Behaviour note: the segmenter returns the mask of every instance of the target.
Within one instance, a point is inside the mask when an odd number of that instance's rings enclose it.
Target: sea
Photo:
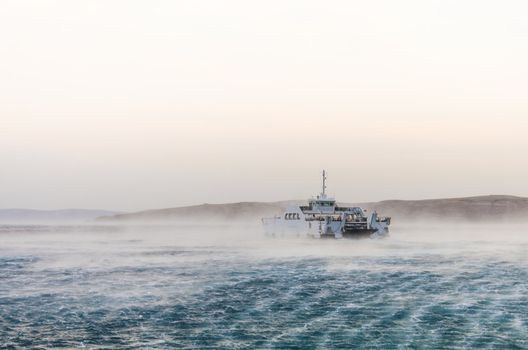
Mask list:
[[[245,223],[185,225],[0,225],[0,349],[528,349],[528,226],[506,224],[447,224],[423,222],[394,226],[388,239],[323,240],[300,237],[266,237],[258,226]]]

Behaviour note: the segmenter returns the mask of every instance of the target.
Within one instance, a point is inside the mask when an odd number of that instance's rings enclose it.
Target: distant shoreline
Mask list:
[[[528,198],[504,195],[490,195],[484,196],[440,199],[412,200],[390,200],[366,203],[354,203],[338,202],[339,204],[354,205],[360,206],[370,211],[375,210],[401,221],[441,220],[458,221],[479,221],[492,222],[513,221],[517,222],[528,221]],[[255,221],[262,217],[278,215],[284,208],[293,205],[300,205],[305,201],[293,200],[291,201],[269,202],[244,202],[220,204],[205,204],[162,209],[157,209],[103,216],[96,218],[96,222],[175,222],[200,220],[219,221]]]
[[[138,223],[169,223],[232,222],[258,222],[260,218],[278,215],[288,206],[305,204],[302,200],[271,202],[244,202],[217,204],[204,204],[161,209],[156,209],[125,213],[108,210],[88,209],[41,210],[27,209],[0,209],[0,224],[92,223],[103,224]],[[338,202],[338,204],[359,206],[369,211],[375,210],[393,218],[395,223],[400,222],[413,222],[437,220],[476,222],[513,222],[517,223],[528,222],[528,198],[505,195],[489,195],[484,196],[438,199],[414,200],[390,200],[362,203]]]

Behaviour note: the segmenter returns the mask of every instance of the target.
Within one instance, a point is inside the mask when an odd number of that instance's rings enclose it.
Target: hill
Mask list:
[[[221,221],[231,221],[235,220],[252,221],[264,216],[273,216],[280,212],[282,208],[286,208],[289,202],[275,202],[271,203],[257,202],[238,202],[240,203],[217,204],[208,204],[162,209],[149,210],[131,213],[127,213],[97,218],[97,221],[104,222],[169,222],[174,221],[183,222],[187,221],[192,222],[208,220],[216,222]]]
[[[403,200],[389,200],[376,203],[365,203],[363,206],[395,218],[406,221],[410,221],[446,219],[456,221],[528,221],[528,198],[500,195],[490,195],[488,196],[483,196],[459,198],[407,201]]]
[[[528,221],[528,198],[493,195],[474,197],[424,200],[390,200],[378,202],[354,204],[341,202],[340,205],[356,205],[371,210],[377,210],[382,216],[392,216],[395,220],[406,221],[435,220],[440,219],[458,221]],[[276,215],[289,205],[305,203],[302,201],[283,201],[281,202],[246,202],[223,204],[205,204],[192,206],[152,210],[101,217],[96,220],[103,222],[169,222],[228,221],[238,220],[247,221],[255,221],[262,217]]]

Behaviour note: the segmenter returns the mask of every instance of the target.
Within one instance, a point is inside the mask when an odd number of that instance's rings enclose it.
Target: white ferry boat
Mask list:
[[[308,205],[292,206],[288,208],[279,216],[268,218],[262,218],[262,222],[267,235],[275,236],[294,235],[305,235],[316,238],[358,238],[362,237],[379,238],[387,236],[389,232],[389,226],[391,221],[391,217],[380,217],[375,211],[367,215],[366,210],[359,207],[342,207],[337,205],[335,199],[327,196],[326,191],[326,172],[323,170],[322,192],[317,196],[308,201]]]

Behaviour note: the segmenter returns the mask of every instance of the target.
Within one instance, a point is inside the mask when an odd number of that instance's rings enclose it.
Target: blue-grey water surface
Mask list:
[[[398,228],[385,240],[350,240],[270,239],[262,237],[258,228],[162,226],[127,227],[79,226],[30,226],[2,225],[0,229],[0,349],[40,349],[71,348],[104,349],[463,349],[528,349],[528,230],[522,227],[487,226],[456,228]]]

